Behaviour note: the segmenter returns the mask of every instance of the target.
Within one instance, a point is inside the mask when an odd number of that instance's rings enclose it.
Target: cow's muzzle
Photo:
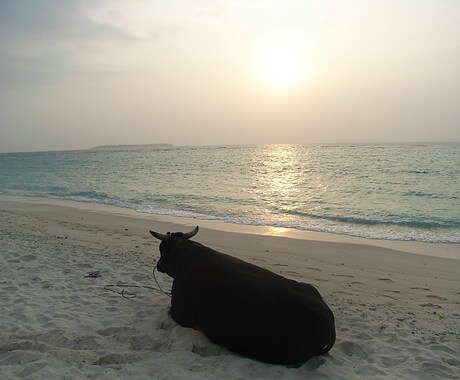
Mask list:
[[[157,263],[156,268],[159,272],[164,273],[166,273],[166,268],[164,267],[162,259],[159,259]]]

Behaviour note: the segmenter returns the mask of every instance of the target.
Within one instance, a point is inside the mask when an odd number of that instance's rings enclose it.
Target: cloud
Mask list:
[[[80,0],[43,0],[39,1],[29,0],[23,0],[19,1],[11,0],[3,0],[0,4],[0,19],[2,32],[11,37],[15,37],[22,41],[39,42],[66,40],[91,38],[122,39],[131,40],[133,37],[112,25],[105,23],[99,22],[92,18],[89,13],[88,2]]]
[[[44,0],[40,1],[26,0],[21,1],[9,0],[1,0],[0,8],[0,84],[4,86],[19,86],[27,84],[41,84],[56,81],[66,76],[82,71],[74,57],[80,57],[90,51],[96,49],[98,45],[125,44],[135,41],[135,37],[115,26],[107,23],[100,22],[90,17],[86,1],[66,0]]]

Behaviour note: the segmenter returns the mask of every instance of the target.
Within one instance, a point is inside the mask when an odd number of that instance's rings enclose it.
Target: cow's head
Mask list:
[[[184,240],[190,239],[198,233],[200,227],[196,226],[195,229],[187,233],[177,232],[173,233],[167,232],[167,234],[162,234],[151,230],[149,231],[153,236],[161,241],[159,248],[160,252],[160,258],[157,264],[157,268],[159,272],[166,273],[170,276],[174,277],[170,267],[171,261],[171,252],[173,248],[179,241]]]

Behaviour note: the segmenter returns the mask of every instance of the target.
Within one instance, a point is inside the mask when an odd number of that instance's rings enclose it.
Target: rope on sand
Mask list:
[[[149,286],[141,285],[118,284],[109,284],[104,286],[104,290],[110,291],[120,295],[124,298],[135,298],[137,294],[130,292],[126,291],[125,288],[143,288],[158,291],[166,295],[171,298],[171,293],[164,291],[160,285],[156,277],[155,272],[158,266],[154,266],[152,273],[153,277],[158,288]],[[121,291],[114,289],[115,288],[121,288]]]

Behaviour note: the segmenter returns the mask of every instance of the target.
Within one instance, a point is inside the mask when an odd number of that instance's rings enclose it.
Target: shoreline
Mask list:
[[[0,196],[1,276],[0,307],[2,311],[0,322],[0,378],[23,378],[28,376],[48,379],[93,377],[105,379],[120,378],[195,379],[322,379],[326,378],[343,379],[392,378],[405,379],[460,378],[460,373],[460,322],[460,260],[414,253],[380,246],[374,241],[324,236],[305,240],[285,233],[277,235],[261,227],[224,226],[191,219],[160,217],[111,206],[38,198]],[[297,369],[260,363],[234,354],[208,341],[200,332],[176,325],[168,313],[171,300],[155,288],[152,271],[159,256],[159,242],[149,235],[149,228],[161,232],[191,229],[200,224],[200,232],[193,239],[213,248],[295,280],[310,283],[317,288],[335,315],[337,338],[335,345],[327,355],[312,358]],[[172,288],[172,278],[158,273],[159,284],[166,292]],[[85,272],[103,269],[102,278],[83,278]],[[123,289],[136,297],[130,299],[104,289],[109,285],[120,293]],[[443,251],[442,244],[430,244],[427,250]],[[408,242],[409,249],[420,253],[419,245]]]
[[[0,202],[16,202],[37,205],[41,204],[53,206],[66,207],[80,210],[95,211],[108,214],[121,215],[128,217],[162,222],[179,226],[186,226],[193,227],[198,225],[202,228],[224,232],[289,238],[302,240],[376,246],[402,252],[451,259],[460,259],[460,244],[448,243],[435,243],[400,240],[387,240],[366,238],[322,232],[301,230],[278,227],[233,224],[218,220],[195,219],[195,218],[145,213],[118,206],[43,197],[10,195],[0,194]]]

